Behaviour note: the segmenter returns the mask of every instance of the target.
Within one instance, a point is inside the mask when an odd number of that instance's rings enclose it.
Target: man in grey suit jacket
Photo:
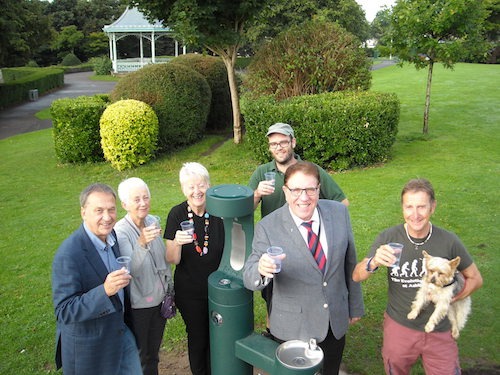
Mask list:
[[[93,374],[138,375],[142,373],[137,347],[132,333],[125,321],[130,305],[128,294],[124,290],[129,284],[131,277],[115,260],[120,255],[113,229],[116,219],[116,197],[112,188],[103,184],[93,184],[86,188],[80,196],[82,224],[71,236],[64,241],[58,250],[53,261],[52,280],[53,298],[57,323],[56,344],[56,368],[63,368],[64,375]]]
[[[358,320],[365,313],[360,285],[352,280],[352,272],[357,262],[353,234],[347,209],[342,203],[326,200],[319,200],[319,172],[314,164],[301,161],[289,167],[286,172],[283,189],[285,193],[287,203],[261,220],[256,226],[252,247],[253,251],[245,263],[244,272],[244,285],[251,290],[262,290],[272,278],[274,287],[270,317],[270,329],[275,338],[281,341],[297,339],[306,341],[314,337],[324,352],[323,375],[338,374],[345,342],[345,337],[349,324]],[[265,251],[271,246],[281,246],[284,250],[281,272],[275,273],[276,265]],[[318,264],[307,243],[316,244],[314,237],[319,239],[322,252],[317,257],[327,262]],[[309,235],[302,222],[311,222],[314,234]]]

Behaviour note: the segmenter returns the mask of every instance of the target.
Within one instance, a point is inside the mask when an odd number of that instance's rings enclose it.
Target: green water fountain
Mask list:
[[[219,269],[209,276],[208,283],[211,359],[212,375],[252,375],[254,366],[271,375],[316,374],[321,367],[323,353],[313,340],[308,343],[297,340],[290,341],[280,344],[254,332],[253,293],[244,287],[242,274],[244,263],[251,252],[254,227],[254,213],[253,190],[245,186],[231,184],[212,187],[207,190],[207,210],[209,214],[223,218],[225,233],[225,246]]]

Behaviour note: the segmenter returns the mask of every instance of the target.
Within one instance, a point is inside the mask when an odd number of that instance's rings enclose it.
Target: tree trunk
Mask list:
[[[233,117],[233,139],[235,144],[238,144],[242,142],[242,138],[241,117],[239,97],[235,71],[234,66],[235,68],[236,51],[232,54],[224,55],[221,56],[226,67],[230,89],[232,107]]]
[[[433,62],[432,58],[429,62],[428,76],[427,80],[426,95],[425,102],[424,119],[423,130],[423,134],[428,134],[428,126],[429,118],[430,102],[431,88],[433,69]]]

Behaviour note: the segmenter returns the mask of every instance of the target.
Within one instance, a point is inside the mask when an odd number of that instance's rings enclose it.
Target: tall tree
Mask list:
[[[201,1],[191,0],[134,0],[131,5],[136,6],[151,19],[163,20],[164,24],[172,28],[180,40],[189,45],[200,45],[221,57],[227,69],[232,101],[234,142],[238,144],[242,139],[239,98],[234,67],[236,61],[238,48],[244,43],[247,24],[259,11],[267,5],[268,0],[205,0]]]
[[[369,25],[365,17],[364,12],[359,4],[354,0],[272,0],[270,6],[264,8],[256,18],[248,33],[250,38],[253,43],[258,44],[268,39],[276,36],[281,32],[291,27],[316,18],[337,23],[352,34],[359,38],[360,42],[366,40],[369,35]]]
[[[483,0],[398,0],[393,9],[391,24],[392,24],[392,45],[401,62],[408,62],[414,64],[417,69],[428,68],[423,130],[424,135],[428,133],[429,125],[429,114],[432,78],[434,63],[439,62],[447,68],[452,68],[456,62],[470,54],[470,50],[479,45],[484,45],[484,22],[488,15]]]
[[[36,0],[31,1],[25,0],[4,0],[2,3],[2,10],[0,13],[0,67],[5,66],[22,66],[32,58],[34,50],[40,45],[49,41],[52,37],[52,31],[49,18],[43,15],[44,2]]]

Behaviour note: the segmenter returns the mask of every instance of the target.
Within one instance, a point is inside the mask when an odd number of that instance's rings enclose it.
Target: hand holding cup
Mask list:
[[[272,246],[267,249],[266,253],[261,256],[259,263],[258,270],[261,275],[269,278],[273,278],[275,274],[281,272],[281,266],[282,260],[287,256],[283,252],[283,248],[276,246]]]

